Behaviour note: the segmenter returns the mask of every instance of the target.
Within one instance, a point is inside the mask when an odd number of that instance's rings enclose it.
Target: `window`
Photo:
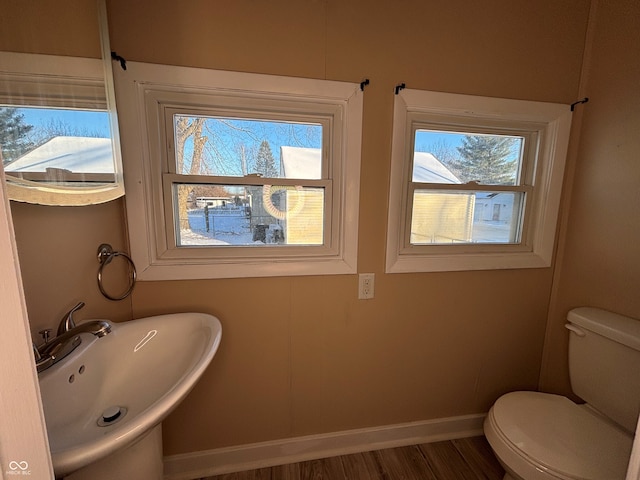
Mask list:
[[[362,93],[359,84],[131,63],[125,72],[116,72],[116,90],[122,127],[131,250],[141,279],[216,278],[232,277],[356,273],[356,258],[362,102]]]
[[[541,267],[550,266],[571,117],[569,106],[545,103],[478,97],[402,89],[395,98],[390,199],[387,241],[387,272],[437,271]]]
[[[207,115],[194,116],[167,109],[167,136],[174,138],[170,145],[168,172],[165,176],[167,188],[171,188],[175,230],[169,240],[175,238],[177,247],[204,245],[220,249],[225,246],[242,246],[254,249],[265,246],[274,247],[295,245],[322,246],[332,241],[323,234],[330,232],[330,215],[325,215],[325,210],[331,199],[325,194],[331,187],[328,171],[328,162],[323,160],[323,142],[330,137],[322,132],[329,130],[328,122],[319,123],[285,120],[274,120]]]
[[[104,65],[102,60],[94,59],[0,52],[0,151],[5,172],[9,197],[13,200],[52,205],[83,205],[106,202],[123,195],[124,191],[117,140],[111,132],[117,131],[114,114],[108,110]]]

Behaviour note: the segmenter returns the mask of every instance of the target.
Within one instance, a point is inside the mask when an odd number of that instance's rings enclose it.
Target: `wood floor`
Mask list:
[[[199,480],[374,480],[474,480],[478,479],[493,480],[502,480],[504,473],[484,437],[468,438],[367,452],[241,472],[204,478]]]

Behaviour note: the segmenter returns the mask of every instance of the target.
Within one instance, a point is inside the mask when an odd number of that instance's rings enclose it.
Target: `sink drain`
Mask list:
[[[122,419],[126,415],[127,411],[126,407],[113,406],[104,410],[104,411],[97,421],[98,426],[103,426],[103,427],[112,425]]]

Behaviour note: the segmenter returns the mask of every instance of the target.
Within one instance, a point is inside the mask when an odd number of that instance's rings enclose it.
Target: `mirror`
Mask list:
[[[105,1],[73,0],[62,9],[53,2],[9,0],[3,3],[3,18],[0,22],[0,156],[5,171],[7,192],[11,200],[48,205],[88,205],[106,202],[124,195],[120,149],[114,95]]]

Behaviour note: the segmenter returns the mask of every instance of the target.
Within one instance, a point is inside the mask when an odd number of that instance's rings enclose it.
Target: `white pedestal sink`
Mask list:
[[[89,478],[98,478],[98,472],[104,466],[106,478],[138,478],[143,464],[154,463],[148,468],[157,470],[158,456],[161,468],[162,459],[160,423],[191,390],[213,358],[221,340],[221,325],[216,317],[198,312],[155,316],[122,323],[112,323],[112,332],[100,339],[86,332],[81,334],[82,344],[63,360],[39,374],[39,380],[53,464],[56,478],[78,472],[70,478],[82,478],[85,472]],[[135,471],[130,471],[128,465],[137,463],[135,457],[137,449],[145,452]],[[110,461],[110,455],[116,455],[116,461]]]

